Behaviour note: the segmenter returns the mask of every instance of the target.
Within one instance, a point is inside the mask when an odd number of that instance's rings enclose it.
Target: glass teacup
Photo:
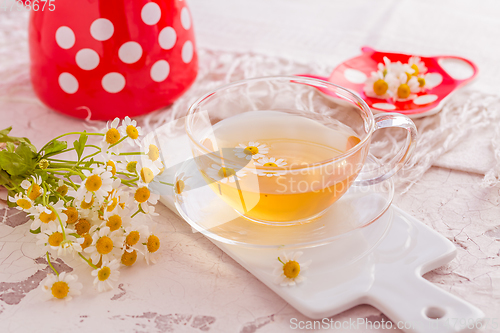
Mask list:
[[[353,185],[366,186],[378,183],[390,177],[400,169],[411,155],[416,143],[417,128],[409,118],[401,114],[387,113],[374,116],[368,106],[357,94],[334,84],[320,80],[302,77],[265,77],[231,83],[201,97],[190,107],[186,122],[186,129],[198,169],[213,191],[245,218],[257,222],[276,225],[290,225],[308,222],[318,218]],[[359,173],[364,166],[373,132],[385,127],[399,127],[407,130],[407,138],[401,151],[386,165],[370,172]],[[329,91],[327,96],[319,91]]]

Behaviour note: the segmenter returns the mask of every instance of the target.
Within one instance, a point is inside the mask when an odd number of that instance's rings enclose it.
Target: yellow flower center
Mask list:
[[[68,218],[67,221],[68,224],[72,224],[76,222],[78,219],[78,212],[76,209],[76,208],[70,206],[65,210],[62,212],[67,215]]]
[[[39,218],[43,223],[47,223],[46,224],[52,221],[55,221],[57,217],[56,213],[53,211],[49,214],[44,211],[41,213],[40,214]]]
[[[399,98],[404,99],[408,98],[411,92],[409,86],[406,84],[401,84],[398,88],[397,93]]]
[[[253,146],[249,146],[244,149],[244,153],[247,155],[254,155],[258,153],[259,151],[259,149],[257,147]]]
[[[126,240],[125,241],[127,245],[132,246],[136,244],[139,240],[140,239],[140,235],[138,231],[132,231],[126,236]]]
[[[147,243],[147,248],[150,253],[154,253],[155,252],[159,249],[160,245],[160,241],[158,237],[154,235],[150,235],[148,238]]]
[[[127,171],[131,173],[134,173],[136,169],[137,161],[132,161],[128,163],[126,167]]]
[[[109,212],[113,211],[116,207],[118,203],[118,199],[117,198],[113,198],[111,202],[112,203],[108,205],[107,210]]]
[[[222,178],[229,177],[235,175],[236,175],[236,173],[234,169],[230,168],[227,168],[223,167],[219,170],[218,175]]]
[[[98,278],[100,281],[104,281],[108,279],[110,275],[111,271],[109,267],[105,266],[100,269],[98,273]]]
[[[408,73],[405,73],[407,77],[407,81],[405,82],[410,82],[408,81],[412,78],[412,74]]]
[[[113,247],[113,242],[108,236],[104,236],[100,238],[99,239],[96,243],[96,247],[97,251],[101,254],[107,254],[112,251]]]
[[[159,151],[158,147],[152,144],[150,144],[149,147],[148,156],[152,161],[156,161],[159,157]]]
[[[108,226],[112,232],[113,231],[117,230],[121,227],[122,223],[122,218],[118,215],[113,215],[109,217],[107,223],[106,221],[106,226]]]
[[[63,281],[58,281],[53,284],[51,288],[52,295],[56,298],[61,299],[65,298],[68,295],[69,291],[69,287],[67,283]]]
[[[185,187],[185,184],[183,180],[181,179],[175,183],[175,187],[174,187],[176,195],[177,194],[181,194],[183,191]]]
[[[416,64],[412,64],[411,67],[411,68],[415,70],[414,71],[413,75],[416,76],[419,74],[419,69],[417,65]]]
[[[373,89],[375,93],[376,94],[380,96],[384,95],[386,93],[388,89],[388,85],[386,81],[381,79],[378,80],[373,83]]]
[[[425,85],[426,81],[425,80],[423,77],[419,77],[421,78],[418,78],[418,82],[420,87],[426,86]]]
[[[35,183],[33,183],[28,190],[28,197],[33,201],[41,195],[41,190],[39,185]]]
[[[262,166],[269,167],[278,167],[278,165],[272,162],[267,162],[269,163],[266,163]]]
[[[98,190],[101,188],[102,184],[102,180],[100,176],[98,175],[93,175],[89,177],[88,177],[85,184],[85,189],[86,187],[87,191],[93,192]]]
[[[63,234],[59,232],[55,232],[49,236],[48,241],[49,244],[56,247],[60,245],[63,240]]]
[[[283,271],[285,276],[290,279],[296,278],[299,275],[300,271],[300,266],[298,262],[294,261],[288,261],[287,263],[283,265]]]
[[[131,266],[135,263],[137,258],[137,254],[136,250],[131,251],[133,252],[129,252],[125,251],[122,256],[121,259],[121,263],[126,266]]]
[[[90,229],[90,224],[88,220],[84,219],[79,219],[75,226],[76,231],[79,235],[83,235],[87,233]]]
[[[59,187],[58,187],[56,191],[62,196],[65,196],[68,192],[68,186],[64,185],[63,185]]]
[[[80,208],[87,209],[91,208],[94,202],[94,197],[92,197],[90,202],[89,203],[85,202],[85,200],[82,201],[80,206],[82,207]]]
[[[146,202],[149,198],[150,197],[150,193],[149,189],[145,187],[140,187],[142,188],[137,189],[135,193],[134,198],[137,202],[141,203]]]
[[[18,199],[16,202],[17,205],[22,208],[26,210],[30,209],[32,206],[31,202],[29,200],[25,199]]]
[[[113,161],[109,160],[106,164],[107,167],[111,167],[111,170],[110,170],[113,176],[117,175],[116,174],[116,165]]]
[[[154,179],[154,175],[151,169],[147,168],[148,167],[143,167],[140,172],[140,174],[142,181],[146,183],[150,183]]]
[[[117,143],[120,139],[121,136],[120,135],[119,131],[115,128],[110,128],[106,133],[106,142],[111,145]]]
[[[129,137],[134,140],[138,138],[139,134],[137,129],[136,127],[132,125],[128,125],[126,129],[126,132]]]
[[[84,241],[81,245],[82,250],[90,246],[91,245],[93,240],[91,236],[87,233],[88,234],[83,235],[84,239]]]

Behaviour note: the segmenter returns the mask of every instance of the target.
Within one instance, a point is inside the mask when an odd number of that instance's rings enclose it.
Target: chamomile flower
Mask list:
[[[26,180],[26,179],[21,182],[21,186],[24,190],[28,191],[26,193],[29,198],[33,201],[41,195],[43,194],[43,190],[41,187],[42,182],[42,178],[38,175],[36,176],[32,176],[32,181]]]
[[[131,120],[130,117],[126,116],[122,122],[122,124],[119,128],[119,130],[122,136],[128,136],[126,140],[125,141],[129,143],[129,144],[133,146],[134,145],[140,146],[140,143],[138,138],[143,134],[141,128],[137,126],[137,122],[135,120]]]
[[[158,236],[153,233],[153,230],[146,235],[146,240],[144,244],[144,252],[145,260],[149,266],[149,262],[156,263],[156,260],[157,252],[160,246],[160,241]]]
[[[191,177],[185,175],[185,173],[183,172],[176,176],[175,181],[173,188],[174,193],[176,200],[180,203],[182,203],[184,199],[185,193],[187,191],[191,189],[190,185],[189,185],[188,181]]]
[[[44,246],[44,252],[49,251],[55,259],[67,254],[74,254],[83,251],[80,244],[85,240],[81,238],[78,239],[70,234],[75,234],[75,231],[66,227],[63,232],[61,225],[51,225],[49,228],[42,232],[37,235],[37,240],[36,244]]]
[[[107,260],[108,261],[121,256],[121,246],[123,242],[123,237],[121,232],[112,232],[108,226],[101,228],[97,231],[95,226],[90,229],[90,233],[93,234],[93,244],[84,249],[84,252],[90,254],[91,259],[92,263],[96,264],[102,259],[103,261]]]
[[[399,74],[398,80],[393,83],[392,90],[394,91],[393,100],[402,102],[414,99],[418,95],[416,95],[420,90],[419,83],[417,77],[413,76],[409,76],[405,73]]]
[[[421,58],[417,56],[413,56],[409,58],[408,64],[414,71],[413,75],[417,76],[421,74],[425,74],[427,72],[427,68],[424,62],[420,60],[422,59]]]
[[[385,99],[392,97],[392,92],[389,88],[395,78],[392,74],[384,74],[380,71],[377,72],[372,72],[371,76],[367,80],[363,88],[363,90],[366,96],[374,98]]]
[[[269,149],[266,144],[261,144],[257,142],[250,142],[247,144],[240,144],[232,151],[234,151],[236,156],[240,158],[244,158],[248,160],[254,159],[256,160],[260,158],[264,157],[264,155],[268,153]]]
[[[303,271],[307,270],[311,262],[299,263],[299,259],[304,253],[299,251],[294,253],[293,252],[289,254],[283,253],[278,259],[279,262],[276,263],[276,267],[272,274],[276,276],[275,283],[279,284],[282,286],[293,286],[299,283],[304,281],[306,279],[303,274]]]
[[[163,168],[163,164],[161,162],[160,150],[158,146],[157,137],[153,134],[151,133],[146,136],[143,139],[141,143],[142,150],[145,155],[143,159],[145,158],[148,159],[154,163],[158,169],[159,169]]]
[[[236,179],[241,180],[239,179],[247,175],[244,170],[235,171],[234,169],[226,167],[222,167],[214,163],[211,167],[206,170],[206,174],[212,179],[217,182],[226,183],[235,183]]]
[[[149,212],[150,210],[149,204],[155,205],[158,201],[160,196],[158,194],[151,192],[151,190],[146,186],[140,186],[134,190],[132,199],[131,200],[145,212]]]
[[[137,164],[137,160],[129,156],[125,156],[125,160],[119,161],[117,163],[117,169],[122,172],[126,173],[135,174],[136,172]]]
[[[268,168],[283,168],[286,166],[287,162],[283,159],[277,159],[274,157],[269,158],[267,157],[263,157],[257,161],[256,166],[260,166]],[[266,177],[280,176],[286,174],[286,171],[280,170],[281,169],[272,170],[267,169],[265,170],[261,169],[257,169],[256,168],[255,173],[260,176],[268,176]]]
[[[32,200],[29,197],[22,193],[17,193],[13,196],[15,197],[10,196],[8,197],[8,201],[14,203],[16,203],[17,206],[15,208],[29,213],[33,210],[34,204]]]
[[[130,252],[135,249],[138,249],[138,245],[146,242],[147,236],[149,236],[149,231],[146,225],[137,225],[133,224],[135,225],[130,225],[125,228],[125,238],[124,243],[125,251]]]
[[[118,279],[120,273],[119,270],[119,261],[116,259],[110,261],[103,259],[101,267],[92,271],[90,275],[95,276],[95,278],[93,283],[99,292],[102,292],[111,290],[114,288],[114,284]]]
[[[157,161],[160,163],[156,163],[147,158],[142,158],[136,165],[136,171],[140,178],[140,181],[145,184],[148,184],[153,181],[156,176],[160,173],[160,168],[159,170],[158,165],[162,166],[161,161]]]
[[[34,230],[41,228],[41,232],[53,227],[61,222],[65,225],[68,217],[62,212],[66,209],[62,200],[59,200],[57,203],[52,205],[51,208],[44,206],[40,204],[36,205],[35,208],[30,215],[34,217],[34,219],[31,225],[31,229]]]
[[[64,197],[75,197],[76,195],[76,191],[71,187],[66,184],[65,183],[62,179],[59,179],[58,182],[56,190],[56,192],[60,195]]]
[[[124,216],[128,211],[126,204],[129,199],[129,192],[119,188],[112,191],[107,198],[106,203],[102,208],[103,212],[103,217],[106,218],[114,214],[118,214]]]
[[[93,197],[99,203],[103,202],[105,197],[107,197],[109,192],[113,191],[113,184],[112,173],[103,168],[94,168],[91,173],[89,170],[83,170],[84,175],[87,177],[82,183],[76,194],[77,199],[85,201],[85,203],[90,203]]]
[[[77,282],[78,277],[76,275],[64,272],[62,272],[57,276],[53,274],[48,274],[46,278],[41,282],[42,289],[46,298],[49,299],[53,298],[60,299],[64,299],[68,301],[72,299],[72,297],[80,295],[83,287],[81,283]]]
[[[432,80],[431,76],[432,77],[436,75],[435,73],[427,73],[422,75],[418,75],[417,80],[419,84],[420,92],[424,92],[424,91],[432,89],[440,83],[436,84],[435,80]]]
[[[104,135],[102,141],[100,142],[101,150],[105,152],[111,151],[116,153],[120,148],[120,144],[117,143],[121,140],[121,135],[118,127],[120,120],[119,118],[115,118],[112,122],[107,122],[106,126],[103,130]]]

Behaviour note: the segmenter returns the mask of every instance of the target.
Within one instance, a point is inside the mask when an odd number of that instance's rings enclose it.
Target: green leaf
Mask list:
[[[89,136],[85,134],[81,134],[79,139],[74,141],[74,145],[73,143],[76,152],[77,152],[78,156],[78,160],[79,162],[84,151],[86,142],[87,142],[88,137]]]
[[[18,146],[16,150],[16,154],[23,158],[25,162],[29,167],[29,168],[33,168],[34,162],[36,155],[25,142],[21,142],[19,146]]]
[[[90,160],[86,162],[84,166],[88,168],[89,167],[94,163],[94,159],[92,157]]]
[[[0,151],[0,168],[1,168],[11,175],[20,175],[28,170],[28,165],[26,165],[24,158],[20,156],[15,153],[4,150],[5,151]]]
[[[5,129],[0,131],[0,142],[4,142],[7,143],[9,142],[14,144],[18,144],[22,142],[23,142],[28,145],[31,150],[35,153],[37,152],[36,148],[35,146],[31,144],[30,140],[28,138],[20,137],[13,137],[8,135],[12,129],[12,127],[9,127]]]
[[[39,234],[41,232],[41,228],[39,226],[39,228],[35,230],[31,230],[30,228],[30,232],[33,234]]]
[[[52,140],[49,144],[45,146],[44,151],[44,157],[47,157],[47,155],[54,155],[61,152],[63,150],[67,148],[67,143],[64,141]]]
[[[7,142],[6,145],[7,151],[12,152],[14,152],[16,148],[16,146],[11,142]]]

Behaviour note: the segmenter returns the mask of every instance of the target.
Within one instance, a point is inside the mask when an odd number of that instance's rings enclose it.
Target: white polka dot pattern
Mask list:
[[[93,38],[99,41],[104,41],[110,39],[113,35],[114,31],[114,27],[112,23],[112,22],[107,19],[103,18],[98,18],[100,19],[97,19],[91,24],[90,31]]]
[[[120,60],[124,62],[124,63],[131,64],[137,62],[142,56],[143,51],[142,48],[139,43],[132,41],[131,42],[127,42],[122,45],[119,50],[118,53]]]
[[[177,35],[175,31],[172,27],[166,27],[161,30],[161,31],[158,38],[161,48],[168,50],[173,48],[175,44],[177,39]]]
[[[92,70],[96,68],[99,64],[100,60],[99,56],[96,51],[86,48],[77,52],[75,59],[77,64],[81,69],[86,70]]]
[[[158,4],[157,4],[153,2],[150,2],[143,6],[143,7],[141,11],[141,17],[143,22],[148,25],[154,25],[158,23],[161,17],[161,10]]]
[[[187,64],[188,63],[192,60],[194,51],[192,42],[190,41],[186,41],[183,46],[182,48],[181,55],[183,62]]]
[[[170,71],[170,67],[168,62],[164,60],[159,60],[151,67],[151,71],[150,74],[153,81],[157,82],[161,82],[165,80],[168,76]]]
[[[374,103],[372,106],[379,109],[390,110],[395,110],[396,108],[396,106],[392,104],[386,103]]]
[[[185,6],[181,11],[181,17],[180,15],[181,21],[181,23],[184,29],[189,30],[191,26],[191,21],[190,17],[189,12]]]
[[[56,41],[56,42],[61,48],[65,49],[69,49],[74,46],[76,40],[75,35],[72,29],[66,26],[62,26],[57,29],[55,37]]]
[[[63,91],[69,94],[73,94],[77,92],[79,87],[79,84],[77,80],[72,74],[65,72],[64,72],[59,75],[58,81],[59,85]]]
[[[104,90],[110,93],[117,93],[121,91],[125,86],[126,82],[125,78],[122,74],[114,72],[113,72],[106,74],[103,78],[101,83]]]
[[[413,100],[414,104],[419,105],[423,105],[431,103],[437,100],[438,98],[438,96],[433,94],[428,94],[420,96]]]

